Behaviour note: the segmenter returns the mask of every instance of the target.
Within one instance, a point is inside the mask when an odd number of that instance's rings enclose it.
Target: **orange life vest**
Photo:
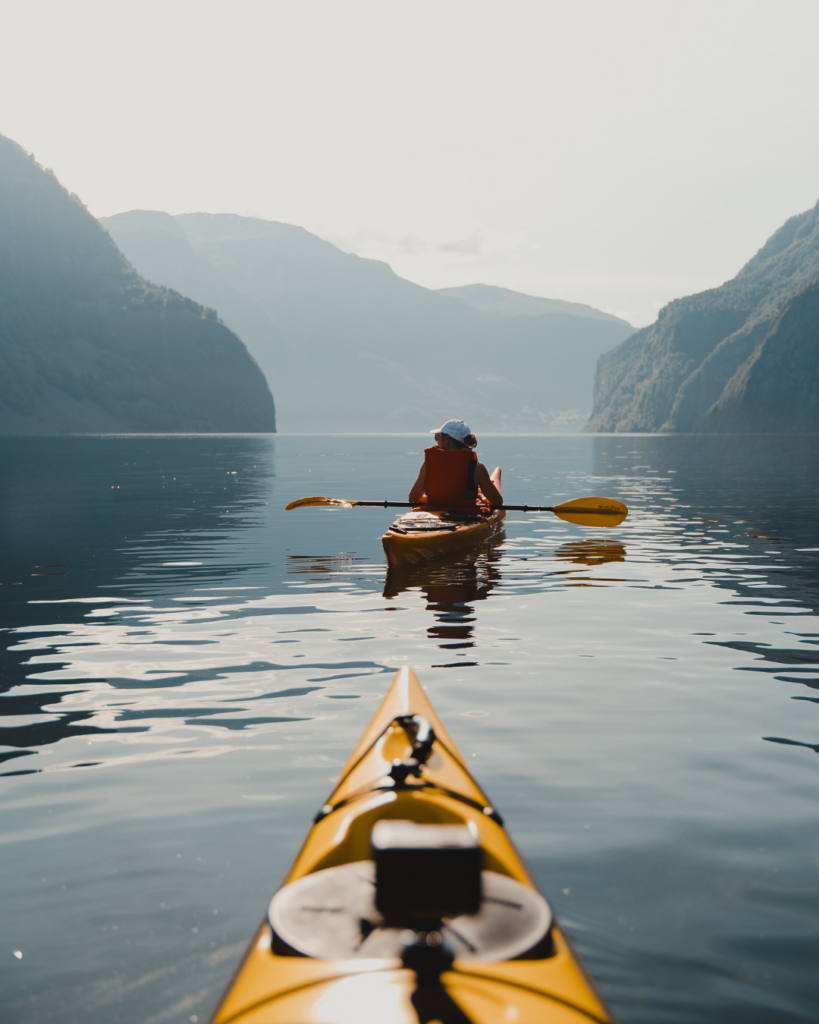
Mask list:
[[[478,462],[476,453],[470,449],[445,450],[438,447],[425,448],[425,488],[428,505],[440,508],[450,509],[462,507],[473,507],[477,504],[478,490],[475,480],[475,468]]]

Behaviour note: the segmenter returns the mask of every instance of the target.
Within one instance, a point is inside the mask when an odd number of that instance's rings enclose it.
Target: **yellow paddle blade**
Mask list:
[[[285,510],[290,510],[301,507],[321,505],[322,506],[333,506],[349,508],[354,507],[357,503],[353,501],[320,496],[312,496],[295,500],[285,506]]]
[[[578,525],[597,527],[613,527],[622,523],[628,514],[627,506],[623,503],[613,499],[601,497],[585,497],[570,501],[554,507],[553,512],[559,519]]]

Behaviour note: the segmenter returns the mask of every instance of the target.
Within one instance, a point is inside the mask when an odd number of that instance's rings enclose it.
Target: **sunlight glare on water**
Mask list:
[[[814,437],[484,437],[478,449],[482,461],[503,466],[503,495],[513,503],[554,503],[593,494],[620,498],[632,509],[622,527],[586,530],[546,515],[509,513],[504,538],[456,560],[387,573],[380,540],[392,512],[375,508],[282,510],[302,495],[402,500],[417,471],[426,438],[413,436],[6,438],[2,455],[2,684],[0,700],[4,1019],[13,1022],[168,1024],[206,1019],[324,798],[398,667],[410,663],[536,875],[617,1017],[624,1022],[809,1021],[819,1003],[816,788],[818,743],[819,633],[817,622],[819,439]]]

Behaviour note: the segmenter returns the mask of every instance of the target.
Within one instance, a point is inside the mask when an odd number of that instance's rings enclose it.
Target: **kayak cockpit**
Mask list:
[[[484,513],[477,512],[473,513],[456,511],[445,511],[435,512],[422,509],[416,509],[399,517],[389,528],[388,532],[404,535],[411,534],[421,534],[431,532],[451,532],[468,525],[475,526],[484,524],[491,510],[486,509]]]
[[[557,955],[552,935],[552,912],[545,898],[528,881],[512,877],[497,854],[483,848],[479,837],[486,832],[504,833],[499,817],[476,786],[468,793],[457,792],[436,779],[453,755],[436,737],[430,722],[420,715],[404,715],[394,718],[346,774],[330,801],[318,812],[315,828],[333,823],[340,842],[331,866],[319,866],[282,886],[269,905],[270,952],[273,956],[323,959],[327,961],[382,961],[415,973],[415,984],[409,996],[421,1019],[465,1020],[439,979],[457,962],[487,964],[526,960],[543,961]],[[338,791],[376,759],[390,770],[338,799]],[[365,836],[368,848],[365,859],[358,859]]]
[[[370,858],[315,871],[283,887],[272,899],[267,917],[273,933],[272,948],[276,954],[331,958],[404,958],[407,942],[415,946],[417,934],[437,935],[456,958],[488,962],[515,959],[543,959],[553,953],[550,937],[552,913],[541,893],[508,876],[483,868],[483,852],[477,840],[477,829],[467,824],[431,824],[399,819],[381,820],[372,829]]]
[[[212,1024],[423,1024],[437,1020],[449,1024],[580,1024],[611,1024],[612,1020],[546,901],[520,859],[494,807],[468,771],[462,757],[410,669],[402,669],[350,757],[259,929],[212,1019]]]

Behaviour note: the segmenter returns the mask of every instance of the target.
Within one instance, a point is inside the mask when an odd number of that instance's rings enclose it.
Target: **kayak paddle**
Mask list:
[[[591,526],[614,527],[623,522],[628,514],[627,505],[614,499],[602,497],[585,497],[553,506],[511,505],[506,504],[492,507],[511,511],[534,512],[551,512],[562,520],[579,525]],[[357,506],[408,508],[418,507],[417,503],[384,501],[349,500],[318,496],[312,496],[295,500],[286,506],[286,510],[309,506],[329,506],[351,508]]]

